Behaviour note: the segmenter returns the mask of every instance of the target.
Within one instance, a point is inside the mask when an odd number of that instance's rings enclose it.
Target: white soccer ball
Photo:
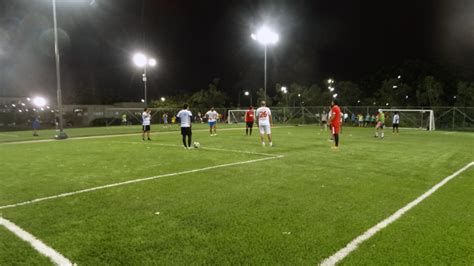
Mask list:
[[[194,148],[199,148],[200,147],[200,143],[198,142],[194,142],[193,144]]]

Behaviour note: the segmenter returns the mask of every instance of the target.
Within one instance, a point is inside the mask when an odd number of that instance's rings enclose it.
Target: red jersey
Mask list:
[[[245,122],[254,122],[254,110],[252,109],[253,110],[248,110],[245,115]]]
[[[332,114],[331,115],[332,122],[331,120],[331,125],[339,127],[341,123],[341,114],[340,107],[336,105],[334,105],[331,110]]]

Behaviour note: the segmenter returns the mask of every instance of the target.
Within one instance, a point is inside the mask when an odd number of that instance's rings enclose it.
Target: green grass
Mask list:
[[[92,187],[146,177],[230,163],[266,158],[266,155],[210,150],[206,147],[285,155],[281,158],[172,176],[1,210],[0,214],[20,226],[80,265],[129,264],[295,264],[314,265],[343,247],[350,241],[424,192],[442,179],[473,160],[474,134],[416,131],[404,131],[398,136],[387,133],[385,140],[373,139],[371,129],[345,128],[341,137],[341,150],[331,151],[327,132],[322,132],[315,126],[273,128],[275,148],[261,148],[257,136],[245,137],[242,129],[221,130],[217,137],[210,137],[205,130],[195,130],[193,138],[201,143],[202,149],[186,151],[180,146],[180,134],[172,131],[155,133],[152,142],[142,142],[139,136],[118,136],[103,138],[17,144],[1,144],[0,206]],[[343,262],[349,264],[456,264],[469,265],[474,263],[473,187],[474,169],[470,169],[455,179],[393,224],[365,243]],[[10,261],[30,260],[44,265],[44,259],[29,251],[28,245],[2,245]],[[69,135],[105,134],[107,128],[97,128],[86,133]],[[10,239],[16,239],[6,231],[0,231]]]

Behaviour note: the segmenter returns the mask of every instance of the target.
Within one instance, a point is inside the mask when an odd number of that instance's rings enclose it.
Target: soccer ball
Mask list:
[[[194,142],[193,145],[194,148],[199,148],[200,147],[200,143],[198,142]]]

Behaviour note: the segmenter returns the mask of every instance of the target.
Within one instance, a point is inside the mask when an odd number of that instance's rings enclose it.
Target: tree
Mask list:
[[[441,104],[441,99],[443,95],[443,88],[441,83],[436,80],[433,76],[426,76],[423,80],[421,85],[420,92],[416,95],[421,98],[417,100],[422,104],[427,104],[430,106],[440,106]]]
[[[227,100],[227,95],[223,92],[218,89],[220,79],[216,78],[209,84],[209,88],[206,90],[201,90],[191,95],[189,101],[192,107],[201,108],[208,108],[212,106],[217,107],[221,107],[225,106],[226,98]]]
[[[336,86],[336,90],[338,94],[338,98],[340,102],[341,105],[356,105],[358,100],[360,99],[362,93],[357,84],[350,81],[340,81],[342,82],[337,82]]]
[[[471,83],[460,81],[462,82],[458,82],[457,87],[456,103],[455,101],[456,106],[463,106],[467,107],[467,106],[471,107],[474,106],[474,82],[469,82]]]

